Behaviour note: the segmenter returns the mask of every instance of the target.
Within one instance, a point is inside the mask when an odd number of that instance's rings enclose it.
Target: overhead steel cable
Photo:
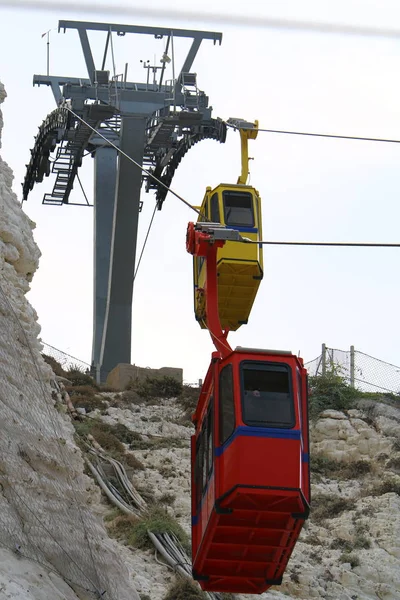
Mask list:
[[[361,243],[343,242],[313,242],[291,241],[263,241],[251,240],[247,238],[243,238],[238,242],[243,243],[251,244],[268,245],[276,245],[299,246],[316,246],[339,247],[386,247],[391,248],[396,247],[400,247],[400,243],[368,243],[359,242]]]
[[[157,207],[157,203],[156,202],[154,209],[150,222],[146,235],[142,248],[138,262],[134,273],[134,277],[133,280],[135,281],[139,268],[143,255],[148,239],[150,232],[154,219],[156,212]]]
[[[352,136],[332,134],[319,133],[309,132],[305,132],[286,130],[277,130],[273,129],[257,128],[257,132],[266,132],[274,134],[280,134],[302,136],[316,137],[327,138],[340,139],[360,141],[381,142],[386,143],[393,143],[397,144],[400,143],[400,140],[395,139],[383,138],[379,138],[360,136]],[[227,122],[224,122],[227,126],[234,129],[238,129],[237,127]],[[243,129],[250,130],[254,130],[254,128],[240,128]]]

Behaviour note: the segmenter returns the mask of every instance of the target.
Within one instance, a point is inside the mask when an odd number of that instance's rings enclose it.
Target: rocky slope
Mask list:
[[[311,428],[313,481],[312,488],[313,510],[294,552],[282,585],[262,595],[261,598],[325,598],[329,600],[400,599],[400,406],[377,401],[360,400],[360,409],[351,409],[345,412],[330,410],[323,412]],[[122,424],[140,435],[143,441],[159,436],[161,448],[135,450],[135,455],[145,466],[145,470],[137,470],[133,477],[134,483],[145,496],[160,501],[168,494],[169,509],[188,532],[190,520],[190,498],[189,493],[190,461],[188,443],[182,447],[182,440],[189,442],[191,426],[182,426],[182,409],[177,401],[160,400],[158,405],[136,404],[124,409],[112,407],[97,413],[98,418],[109,424]],[[166,585],[154,582],[151,595],[152,600],[162,600]],[[237,595],[238,600],[252,596]]]

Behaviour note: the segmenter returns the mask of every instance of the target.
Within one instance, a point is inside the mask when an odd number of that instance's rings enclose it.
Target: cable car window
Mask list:
[[[201,216],[200,220],[205,220],[209,219],[209,207],[208,198],[204,205],[204,208],[201,212],[203,216]]]
[[[199,279],[200,275],[205,259],[204,257],[195,257],[195,259],[197,267],[197,279]]]
[[[221,445],[230,437],[234,430],[235,426],[234,401],[233,382],[233,369],[231,363],[221,370],[219,380],[219,429],[220,443]]]
[[[208,411],[207,418],[207,430],[206,428],[207,434],[207,479],[209,478],[212,470],[213,464],[213,422],[212,403],[211,403]]]
[[[218,199],[218,195],[216,192],[211,198],[211,221],[214,223],[220,223],[219,203]]]
[[[195,473],[196,495],[196,506],[200,505],[201,501],[202,493],[203,473],[204,461],[204,438],[201,433],[197,440],[196,445],[196,458]]]
[[[295,416],[293,396],[291,381],[291,370],[289,366],[285,365],[246,362],[242,362],[241,367],[243,422],[250,426],[285,428],[292,428],[295,424]]]
[[[202,431],[201,435],[202,439],[202,475],[201,488],[203,493],[206,487],[207,479],[207,428],[206,430],[207,424],[206,418],[203,423]]]
[[[223,200],[225,224],[233,226],[254,227],[254,222],[253,199],[251,194],[247,192],[237,191],[223,191]]]

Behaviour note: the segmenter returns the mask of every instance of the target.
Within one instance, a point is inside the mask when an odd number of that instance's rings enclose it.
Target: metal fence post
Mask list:
[[[322,360],[322,374],[323,376],[326,375],[326,345],[324,342],[322,345],[322,354],[321,352]]]
[[[354,388],[355,386],[355,350],[353,345],[351,346],[350,347],[350,386]]]

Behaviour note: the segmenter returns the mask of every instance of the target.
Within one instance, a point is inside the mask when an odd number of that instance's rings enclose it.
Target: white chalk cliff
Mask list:
[[[139,600],[128,572],[115,549],[115,543],[107,537],[101,518],[91,509],[98,502],[99,493],[92,480],[83,474],[84,466],[82,457],[73,440],[73,428],[68,418],[56,410],[57,397],[50,384],[53,374],[40,355],[39,330],[36,313],[26,299],[29,283],[37,267],[40,254],[31,234],[34,225],[24,213],[11,187],[13,176],[9,167],[0,157],[0,462],[0,597],[9,599],[40,600],[47,598],[75,599],[73,588],[80,598],[94,598],[97,593],[107,591],[109,599]],[[0,104],[6,97],[4,86],[0,83]],[[62,583],[54,571],[61,575],[70,585]],[[26,559],[36,561],[27,568]],[[0,136],[3,123],[0,111]],[[26,572],[32,573],[31,580]]]
[[[93,480],[84,474],[84,463],[73,437],[74,430],[51,383],[54,374],[41,358],[37,315],[26,299],[31,279],[38,266],[40,253],[31,235],[34,225],[24,213],[11,189],[12,171],[0,158],[0,563],[0,600],[91,600],[105,590],[104,600],[139,600],[140,595],[155,600],[163,600],[174,573],[154,558],[154,552],[123,546],[108,537],[101,518],[107,509]],[[312,487],[314,509],[291,558],[282,586],[261,595],[263,599],[400,600],[400,405],[364,401],[364,406],[347,412],[325,411],[312,427],[312,453],[317,464]],[[190,519],[190,463],[189,440],[192,429],[181,423],[182,410],[177,402],[161,400],[158,405],[136,404],[124,409],[113,407],[91,413],[107,423],[122,423],[144,437],[154,435],[188,441],[187,446],[135,451],[146,468],[135,472],[133,482],[157,500],[167,492],[172,495],[169,510],[189,533]],[[5,100],[4,86],[0,83],[0,104]],[[0,138],[3,123],[0,110]],[[235,596],[239,600],[252,596]]]

